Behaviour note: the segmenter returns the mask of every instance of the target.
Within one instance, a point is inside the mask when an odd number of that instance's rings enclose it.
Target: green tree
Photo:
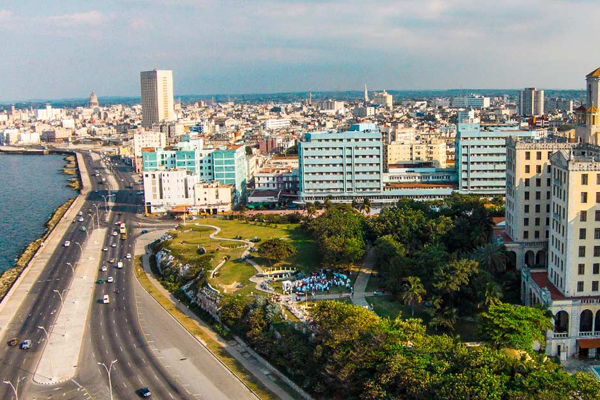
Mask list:
[[[367,216],[368,215],[371,213],[372,208],[372,204],[370,198],[367,197],[363,199],[362,208]]]
[[[272,265],[272,260],[282,261],[286,260],[292,256],[296,254],[296,250],[290,241],[284,239],[278,238],[272,238],[274,239],[269,239],[261,243],[258,248],[258,254],[262,257],[267,258]]]
[[[424,287],[421,282],[420,278],[411,276],[412,277],[408,277],[408,281],[406,290],[402,293],[402,299],[405,304],[411,304],[411,316],[415,317],[414,316],[415,303],[421,303],[426,292]]]
[[[351,207],[356,210],[358,210],[360,209],[360,205],[359,201],[355,198],[354,197],[351,203]]]
[[[500,303],[491,305],[488,311],[480,314],[479,317],[478,329],[483,338],[496,348],[506,347],[529,351],[533,351],[533,343],[538,340],[544,346],[546,332],[552,328],[552,322],[544,310],[538,308]]]
[[[476,261],[465,259],[459,259],[461,260],[452,261],[444,265],[441,265],[435,273],[434,283],[433,286],[436,292],[443,294],[451,294],[460,290],[463,285],[467,285],[471,276],[477,272],[478,268],[478,264]]]
[[[245,206],[241,204],[237,207],[238,215],[238,220],[243,218],[245,215],[245,213],[247,210],[246,206]]]
[[[249,302],[249,298],[244,297],[240,296],[224,296],[221,302],[221,308],[219,312],[219,316],[222,322],[226,325],[232,327],[236,327],[238,323],[243,317],[246,306]]]
[[[507,260],[506,248],[505,244],[489,243],[475,249],[472,254],[472,258],[478,262],[481,267],[482,267],[487,271],[493,274],[505,271]]]
[[[315,216],[317,209],[317,208],[314,203],[310,202],[309,202],[307,203],[306,204],[306,209],[307,215],[309,218],[313,218]]]

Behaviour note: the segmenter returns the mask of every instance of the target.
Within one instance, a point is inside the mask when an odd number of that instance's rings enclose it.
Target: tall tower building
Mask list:
[[[600,114],[599,109],[600,105],[600,67],[586,75],[587,104],[581,106],[576,109],[576,119],[577,123],[576,130],[576,140],[580,142],[595,144],[600,146]]]
[[[165,121],[172,121],[176,119],[174,108],[173,87],[173,75],[171,70],[161,70],[155,69],[152,71],[144,71],[140,73],[141,87],[142,113],[142,126],[149,129],[153,124]]]
[[[368,92],[366,83],[365,85],[364,92],[364,101],[365,103],[369,102]]]
[[[533,87],[531,88],[526,88],[520,92],[520,115],[529,117],[530,116],[540,116],[544,114],[544,91]]]

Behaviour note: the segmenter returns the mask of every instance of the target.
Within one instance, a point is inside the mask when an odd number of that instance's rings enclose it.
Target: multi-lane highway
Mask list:
[[[141,212],[141,197],[136,193],[141,190],[129,168],[117,162],[104,162],[85,153],[84,157],[92,183],[88,198],[82,208],[87,228],[92,229],[90,210],[94,215],[98,204],[100,224],[109,228],[103,247],[102,262],[107,268],[106,272],[98,270],[98,277],[106,280],[110,275],[115,282],[96,284],[90,310],[76,377],[72,380],[52,386],[37,385],[31,380],[43,348],[44,333],[38,326],[52,327],[60,306],[60,299],[54,290],[62,291],[69,286],[73,274],[67,263],[74,265],[79,260],[80,249],[74,242],[83,243],[87,234],[80,231],[81,223],[73,223],[61,240],[71,240],[72,246],[57,248],[48,264],[21,305],[17,315],[3,336],[4,341],[12,337],[33,339],[34,346],[28,351],[0,344],[0,381],[6,380],[15,383],[24,376],[19,388],[20,398],[37,399],[109,399],[109,389],[106,370],[98,362],[108,366],[115,360],[111,374],[114,399],[133,399],[140,387],[149,387],[155,399],[234,398],[238,399],[255,398],[247,388],[189,335],[140,288],[133,274],[133,246],[136,234],[140,233],[136,212]],[[172,332],[174,346],[179,354],[194,353],[198,375],[191,378],[199,382],[205,382],[206,390],[196,384],[192,394],[189,382],[177,375],[156,354],[156,346],[142,326],[157,323],[166,332]],[[114,196],[110,204],[112,211],[105,221],[103,196],[107,195],[106,183],[101,183],[101,177],[110,175],[114,177],[119,187],[110,189]],[[117,228],[116,221],[124,222],[128,230],[126,239],[112,233]],[[13,399],[12,389],[7,385],[0,385],[0,399]],[[110,303],[104,304],[100,301],[105,293],[110,296]],[[122,270],[116,267],[120,260],[124,264]],[[153,315],[143,315],[146,310],[152,311]],[[97,170],[100,177],[92,176]],[[172,338],[163,336],[164,341]]]

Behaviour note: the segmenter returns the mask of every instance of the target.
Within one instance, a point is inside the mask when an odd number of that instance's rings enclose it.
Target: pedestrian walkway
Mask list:
[[[364,259],[362,264],[357,278],[354,285],[354,292],[352,298],[352,304],[369,308],[371,307],[364,297],[373,295],[373,293],[366,293],[366,288],[374,267],[375,261],[375,251],[371,248]]]
[[[53,327],[44,327],[47,332],[47,341],[33,379],[36,383],[47,384],[54,384],[65,381],[75,376],[84,333],[96,278],[101,263],[102,245],[108,231],[106,228],[92,230],[84,245],[79,264],[75,264],[75,275],[68,290],[61,294],[63,303]]]
[[[135,254],[142,255],[142,265],[150,281],[153,285],[162,295],[171,300],[172,303],[176,305],[179,310],[197,323],[200,329],[215,342],[224,349],[239,362],[257,379],[280,398],[284,400],[293,400],[293,398],[274,382],[268,369],[236,343],[229,343],[216,334],[213,330],[191,311],[183,305],[156,280],[150,268],[149,261],[149,254],[146,253],[146,245],[159,238],[167,231],[160,231],[148,232],[136,241],[135,248]],[[198,338],[198,345],[203,345],[209,352],[209,350]],[[161,347],[159,343],[156,343],[157,347]],[[213,234],[218,234],[218,231]]]

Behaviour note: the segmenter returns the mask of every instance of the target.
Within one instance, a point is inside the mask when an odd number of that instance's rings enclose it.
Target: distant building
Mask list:
[[[363,118],[376,115],[375,114],[375,108],[373,107],[357,107],[352,110],[352,112],[353,116],[359,118]]]
[[[89,97],[88,104],[88,108],[94,109],[99,107],[99,104],[97,96],[94,92],[92,92]]]
[[[587,104],[581,106],[576,109],[576,137],[577,141],[600,145],[600,71],[600,67],[587,75],[586,80]]]
[[[569,99],[559,98],[549,98],[545,100],[544,110],[546,114],[547,113],[558,111],[564,111],[569,113],[573,112],[573,100]]]
[[[390,93],[389,95],[385,90],[382,92],[377,92],[373,93],[373,96],[372,103],[386,108],[391,110],[393,107],[393,97]]]
[[[266,130],[275,130],[288,127],[292,124],[291,123],[289,119],[269,119],[264,122],[264,126]]]
[[[457,108],[488,108],[490,105],[490,98],[488,97],[471,95],[469,96],[460,96],[452,98],[452,107]]]
[[[145,71],[140,73],[142,110],[142,126],[146,128],[151,128],[153,124],[165,121],[172,121],[176,119],[174,108],[173,89],[173,74],[171,70],[160,70],[156,69],[152,71]]]
[[[520,115],[525,117],[538,116],[544,115],[544,90],[539,90],[533,87],[534,88],[526,88],[520,92],[520,100],[519,105],[520,109]]]
[[[343,109],[344,109],[344,102],[342,101],[335,101],[330,99],[324,101],[320,104],[321,110],[330,113],[335,113]]]

